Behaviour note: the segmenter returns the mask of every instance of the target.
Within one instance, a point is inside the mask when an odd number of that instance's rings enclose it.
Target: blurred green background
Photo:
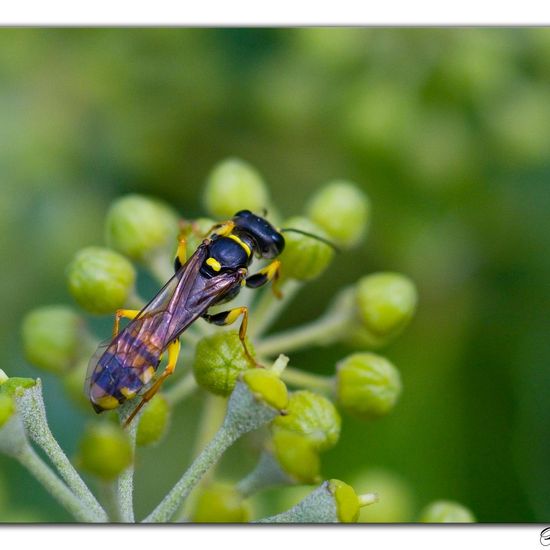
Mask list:
[[[323,474],[352,482],[362,474],[380,466],[402,480],[416,518],[420,508],[437,498],[453,498],[470,507],[480,522],[550,522],[550,408],[544,395],[550,383],[550,29],[223,29],[0,29],[0,230],[2,246],[0,340],[3,368],[9,375],[39,375],[22,358],[19,329],[22,316],[32,308],[53,303],[71,303],[63,273],[74,252],[86,245],[103,243],[103,220],[110,201],[126,192],[151,193],[170,202],[186,217],[203,214],[200,196],[209,170],[224,157],[238,156],[252,163],[268,181],[275,203],[285,215],[299,214],[308,197],[321,185],[337,177],[355,181],[372,199],[373,215],[368,241],[360,250],[342,254],[322,278],[308,285],[277,325],[281,328],[309,320],[320,314],[336,290],[375,270],[396,270],[411,276],[419,287],[419,313],[402,337],[383,351],[402,371],[404,395],[391,416],[368,424],[345,417],[341,442],[323,458]],[[190,455],[200,394],[179,410],[163,449],[142,450],[138,457],[137,514],[150,510],[179,476]],[[67,514],[15,463],[0,456],[0,520],[69,521]],[[43,375],[51,428],[71,456],[83,426],[94,415],[70,404],[54,376]],[[296,363],[327,374],[349,349],[337,346],[293,355]],[[227,454],[219,471],[237,478],[253,465],[255,455],[236,449]],[[262,504],[266,510],[280,510],[279,492],[267,492]],[[108,334],[111,318],[96,324],[103,335]]]

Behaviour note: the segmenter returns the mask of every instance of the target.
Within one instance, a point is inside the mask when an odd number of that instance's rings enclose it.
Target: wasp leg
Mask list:
[[[127,427],[136,415],[146,403],[152,399],[155,394],[156,394],[167,377],[171,375],[175,369],[179,355],[181,347],[180,341],[177,339],[169,344],[168,349],[168,362],[163,372],[147,391],[142,396],[141,401],[125,422],[124,426]]]
[[[136,318],[140,311],[141,310],[122,309],[118,309],[115,314],[115,319],[113,329],[113,338],[117,336],[119,332],[120,318],[126,318],[131,320]]]
[[[248,308],[244,306],[243,307],[239,307],[229,310],[210,315],[211,314],[203,314],[202,318],[208,322],[220,326],[224,326],[229,325],[236,321],[239,316],[243,315],[239,331],[239,337],[248,360],[255,366],[261,366],[250,353],[246,344],[246,334],[248,322]]]
[[[272,290],[277,298],[282,298],[282,294],[278,287],[278,281],[279,279],[281,262],[278,260],[274,260],[274,261],[262,269],[257,273],[246,278],[246,286],[249,288],[258,288],[273,280]]]
[[[183,264],[185,264],[187,257],[187,243],[185,237],[180,233],[178,240],[178,246],[174,263],[174,268],[176,272],[181,268]]]
[[[228,236],[233,230],[236,223],[231,220],[229,220],[224,222],[213,225],[204,235],[206,238],[210,233],[214,232],[220,236]]]

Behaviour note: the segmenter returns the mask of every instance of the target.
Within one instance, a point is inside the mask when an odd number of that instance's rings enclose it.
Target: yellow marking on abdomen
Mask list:
[[[115,397],[108,395],[98,398],[94,399],[94,403],[101,408],[106,410],[110,410],[115,408],[119,406],[119,401]]]
[[[227,236],[239,244],[245,251],[249,258],[251,254],[251,250],[249,246],[244,242],[236,235],[232,234],[230,234]]]
[[[153,377],[155,373],[155,369],[152,367],[148,367],[143,373],[139,374],[139,377],[141,381],[145,384],[147,384]]]
[[[137,391],[131,390],[127,387],[123,387],[120,389],[120,393],[127,399],[131,399],[136,396],[136,392]]]

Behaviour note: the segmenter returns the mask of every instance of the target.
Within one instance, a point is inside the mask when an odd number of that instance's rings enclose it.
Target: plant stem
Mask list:
[[[136,439],[137,429],[139,424],[140,414],[132,421],[127,429],[134,459],[130,465],[119,476],[116,483],[116,491],[114,495],[116,506],[116,511],[120,521],[126,523],[131,523],[135,522],[133,505],[133,486]],[[119,420],[122,425],[133,411],[136,405],[130,401],[123,404],[119,409]]]
[[[288,330],[266,338],[257,343],[256,348],[256,352],[261,355],[273,356],[282,353],[286,353],[314,345],[328,345],[340,339],[345,333],[350,322],[348,314],[342,315],[331,314],[323,317],[316,321],[298,328]]]
[[[255,305],[250,324],[250,333],[251,337],[258,337],[267,331],[283,310],[292,300],[296,294],[302,287],[303,284],[294,280],[288,280],[283,283],[281,290],[283,295],[282,298],[277,298],[270,288],[266,289]]]
[[[38,378],[35,386],[26,390],[23,395],[18,398],[19,409],[26,431],[33,441],[41,447],[73,493],[81,500],[95,517],[97,521],[108,521],[107,515],[95,497],[70,462],[53,435],[47,422],[45,408],[42,396],[41,382]]]
[[[64,506],[78,521],[85,522],[100,522],[107,521],[107,516],[99,516],[84,503],[79,500],[75,495],[57,476],[42,459],[41,459],[30,445],[26,445],[21,453],[16,457],[22,465],[28,469],[34,476],[60,504]]]
[[[334,384],[335,382],[333,377],[310,373],[299,369],[288,367],[282,372],[281,377],[284,382],[292,386],[303,387],[313,390],[317,390],[325,392],[332,392],[334,389]]]
[[[212,465],[216,463],[231,444],[237,439],[238,435],[234,432],[222,427],[204,450],[199,455],[168,494],[149,516],[142,521],[146,523],[157,522],[168,522],[181,503],[189,494],[202,477]]]

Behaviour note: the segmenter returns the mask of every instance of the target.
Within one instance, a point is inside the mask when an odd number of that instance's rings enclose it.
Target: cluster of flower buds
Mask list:
[[[326,183],[309,201],[302,215],[281,221],[261,175],[250,164],[238,159],[227,159],[216,166],[208,177],[203,199],[209,217],[182,221],[170,206],[150,197],[131,195],[115,200],[108,213],[105,226],[106,246],[87,247],[77,253],[67,269],[68,288],[76,303],[88,314],[107,315],[121,308],[140,309],[145,302],[136,291],[137,266],[144,267],[163,284],[173,273],[172,261],[179,233],[185,237],[190,255],[215,223],[245,208],[260,214],[267,207],[270,220],[284,230],[285,248],[280,256],[283,299],[278,302],[269,288],[251,305],[245,349],[238,330],[208,327],[199,320],[183,334],[185,362],[193,366],[187,374],[178,370],[164,393],[157,393],[135,419],[133,432],[121,428],[114,417],[88,424],[80,440],[77,462],[82,469],[107,482],[127,478],[134,464],[135,446],[157,445],[168,431],[172,408],[197,387],[227,399],[227,413],[220,431],[174,488],[145,521],[173,520],[177,508],[205,472],[240,435],[268,424],[270,428],[257,469],[235,485],[211,480],[199,489],[190,519],[197,522],[247,521],[253,516],[248,497],[269,485],[319,484],[322,480],[322,454],[338,443],[342,421],[339,411],[370,421],[392,412],[402,391],[401,374],[388,358],[377,351],[395,339],[413,318],[417,301],[416,285],[405,275],[387,272],[368,274],[341,292],[320,319],[278,334],[265,334],[277,315],[302,285],[325,274],[337,251],[357,248],[365,239],[370,225],[371,207],[368,197],[353,182],[338,180]],[[69,306],[47,306],[28,313],[22,327],[25,356],[34,366],[62,377],[67,393],[83,404],[82,390],[88,360],[97,344],[82,315]],[[335,480],[323,483],[293,510],[270,519],[274,521],[357,521],[360,507],[376,500],[372,495],[360,497],[345,483]],[[355,351],[338,362],[329,376],[297,370],[281,355],[300,349],[335,342],[351,345]],[[0,391],[0,428],[16,410],[15,400],[5,391]],[[451,517],[454,512],[442,506],[429,509],[422,518]],[[251,356],[260,364],[271,368],[257,368],[251,361]],[[285,382],[297,389],[289,393]]]

